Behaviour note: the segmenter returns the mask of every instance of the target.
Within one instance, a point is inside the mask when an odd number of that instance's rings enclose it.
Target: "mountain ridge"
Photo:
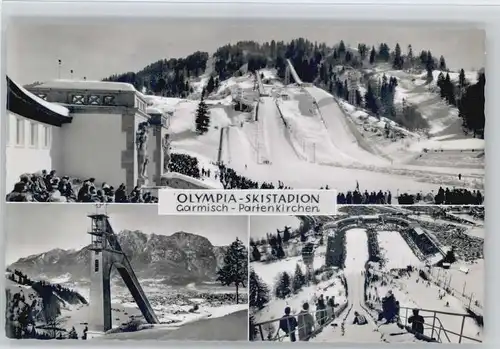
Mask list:
[[[123,251],[128,258],[138,278],[163,279],[166,283],[177,284],[187,284],[193,282],[215,281],[216,273],[223,263],[224,256],[229,246],[215,246],[205,237],[196,234],[180,231],[170,235],[146,234],[139,230],[122,230],[117,236]],[[54,278],[69,274],[72,278],[68,281],[84,281],[89,279],[90,269],[90,244],[80,249],[63,249],[57,248],[41,253],[23,257],[6,267],[19,270],[31,276],[43,275],[47,278]],[[118,274],[113,273],[113,278]]]

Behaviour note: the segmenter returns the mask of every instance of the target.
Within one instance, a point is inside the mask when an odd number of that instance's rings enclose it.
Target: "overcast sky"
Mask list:
[[[285,215],[283,216],[269,216],[251,216],[250,221],[250,236],[254,239],[259,239],[267,236],[267,233],[276,233],[277,228],[282,232],[285,226],[289,226],[293,230],[299,227],[301,222],[299,219],[294,216]]]
[[[273,39],[287,41],[299,37],[330,44],[343,40],[354,47],[360,42],[376,45],[385,41],[392,49],[398,41],[404,51],[410,43],[416,53],[423,49],[431,50],[434,56],[444,55],[450,68],[478,69],[484,67],[485,39],[484,31],[461,26],[415,25],[388,25],[357,23],[341,24],[337,21],[311,20],[278,21],[242,19],[228,20],[193,19],[181,20],[164,19],[141,21],[78,21],[62,24],[53,20],[48,24],[11,23],[7,30],[7,73],[21,84],[54,79],[58,76],[58,59],[62,60],[62,78],[69,78],[71,68],[75,71],[74,78],[100,79],[115,73],[138,70],[159,59],[184,57],[198,50],[212,53],[220,46],[242,40],[269,41]]]
[[[45,252],[55,248],[70,249],[79,249],[90,243],[90,235],[86,234],[90,226],[90,219],[86,215],[96,213],[95,205],[88,204],[6,204],[6,263],[10,264],[20,258],[39,253]],[[238,237],[242,241],[248,241],[248,221],[246,216],[159,216],[157,205],[144,205],[116,204],[107,206],[107,213],[110,217],[112,226],[116,233],[123,229],[134,230],[140,230],[145,234],[170,235],[179,231],[197,234],[208,238],[212,244],[217,246],[228,245]]]

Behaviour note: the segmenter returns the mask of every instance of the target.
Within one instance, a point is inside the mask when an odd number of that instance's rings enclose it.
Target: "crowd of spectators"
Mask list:
[[[123,183],[116,189],[112,186],[106,183],[102,183],[101,187],[97,187],[95,178],[90,178],[82,181],[77,179],[70,179],[68,176],[58,177],[55,170],[49,171],[44,170],[39,173],[31,174],[25,174],[20,176],[20,181],[15,184],[13,190],[6,195],[6,201],[11,202],[62,202],[103,203],[156,203],[158,199],[149,192],[141,191],[137,185],[130,193],[127,188]]]
[[[223,164],[219,164],[219,177],[220,181],[225,189],[292,189],[287,187],[281,182],[279,181],[277,185],[267,182],[258,183],[243,176],[238,174],[237,172]]]
[[[442,245],[445,246],[453,247],[454,252],[458,259],[466,261],[472,261],[484,258],[484,239],[476,236],[472,236],[466,233],[467,228],[451,224],[433,224],[429,222],[419,222],[423,227],[431,230],[433,234]]]
[[[86,180],[71,179],[67,176],[58,177],[55,170],[49,172],[45,170],[39,173],[22,175],[11,192],[7,195],[6,200],[12,202],[59,202],[148,203],[157,203],[157,198],[147,191],[142,190],[136,186],[130,193],[122,182],[116,189],[105,182],[100,187],[96,186],[94,177]],[[203,180],[209,178],[221,183],[224,189],[293,189],[280,181],[276,184],[269,182],[257,182],[244,176],[222,163],[212,170],[201,167],[197,158],[186,154],[172,153],[168,167],[169,171],[176,172],[194,178]],[[441,205],[482,205],[485,199],[479,190],[470,191],[466,189],[448,188],[440,187],[437,194],[400,194],[397,198],[398,203],[402,205],[410,205],[422,203]],[[361,191],[358,184],[355,189],[346,193],[340,191],[337,196],[337,204],[342,205],[393,205],[393,197],[390,191]],[[329,189],[328,185],[320,189]]]
[[[374,191],[370,193],[366,190],[362,193],[359,189],[352,191],[348,191],[346,194],[342,193],[338,193],[337,198],[337,203],[342,205],[371,204],[383,204],[392,205],[392,195],[390,191],[383,192],[380,190],[377,192]]]
[[[198,158],[187,155],[188,154],[171,153],[171,157],[168,166],[169,171],[178,173],[183,174],[187,176],[199,179],[201,176],[201,172],[199,166]]]
[[[478,190],[471,191],[466,189],[452,188],[453,189],[448,188],[444,189],[445,188],[440,187],[437,194],[434,199],[436,205],[482,205],[484,201],[484,198],[480,191]]]
[[[424,195],[420,193],[414,195],[406,193],[399,195],[398,199],[398,203],[402,205],[410,205],[422,203],[441,205],[482,205],[484,201],[484,197],[479,190],[475,190],[471,191],[467,189],[459,188],[446,188],[440,187],[436,195],[430,194]]]

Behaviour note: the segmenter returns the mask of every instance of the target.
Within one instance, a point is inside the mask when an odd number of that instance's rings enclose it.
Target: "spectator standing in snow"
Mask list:
[[[308,341],[313,333],[314,325],[314,320],[313,316],[309,312],[309,303],[304,303],[301,311],[298,316],[298,327],[299,341]]]
[[[424,332],[424,318],[420,315],[419,314],[419,310],[417,309],[413,309],[413,315],[408,318],[408,323],[412,324],[412,331],[419,334],[423,334]]]
[[[324,298],[322,293],[318,299],[316,306],[316,314],[317,320],[320,326],[324,325],[324,324],[326,320],[326,306]]]
[[[280,322],[280,328],[284,333],[285,331],[286,335],[290,337],[290,341],[295,343],[296,339],[295,331],[297,327],[297,321],[295,317],[290,315],[291,310],[290,307],[286,307],[284,311],[285,313],[281,319]]]

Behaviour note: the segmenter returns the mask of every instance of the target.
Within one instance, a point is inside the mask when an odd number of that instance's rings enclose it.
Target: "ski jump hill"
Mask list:
[[[484,190],[484,161],[479,156],[481,139],[464,139],[449,141],[444,138],[429,138],[420,131],[411,131],[395,121],[372,115],[364,109],[352,105],[309,83],[303,82],[291,62],[287,60],[285,79],[293,83],[285,84],[273,68],[262,68],[255,73],[229,77],[205,99],[211,114],[210,130],[201,135],[193,133],[197,104],[196,100],[149,96],[155,107],[173,110],[169,132],[172,136],[172,150],[197,158],[201,167],[217,172],[217,164],[223,164],[245,178],[258,183],[282,183],[288,187],[303,189],[329,186],[345,193],[352,190],[358,180],[367,191],[389,191],[394,199],[403,194],[424,193],[425,201],[430,203],[439,187],[460,188],[471,190]],[[163,186],[180,189],[201,189],[220,188],[221,184],[204,177],[200,183],[178,173],[164,179]],[[435,92],[420,92],[412,92],[415,99],[432,96],[434,109],[446,108],[447,119],[459,118],[443,105]],[[420,83],[419,75],[390,70],[387,74],[402,75],[399,93],[406,96],[413,77]],[[384,127],[389,123],[392,129],[390,137],[384,137]],[[204,83],[204,78],[192,84],[198,90]],[[383,67],[375,67],[375,74],[384,74]],[[466,146],[475,145],[473,151],[466,152]]]
[[[394,237],[410,248],[409,253],[418,258],[416,251],[423,246],[434,255],[420,253],[421,266],[432,260],[436,263],[444,258],[443,252],[422,228],[404,218],[391,214],[379,214],[377,215],[363,215],[333,220],[322,225],[322,235],[327,238],[325,266],[338,268],[345,279],[346,302],[336,305],[333,319],[329,319],[322,325],[316,322],[318,310],[311,313],[315,321],[315,328],[308,341],[331,343],[399,343],[428,342],[441,343],[482,342],[478,339],[464,334],[464,323],[470,324],[473,318],[470,314],[419,308],[420,314],[425,317],[424,335],[413,333],[408,323],[408,318],[415,307],[401,306],[399,315],[401,320],[397,323],[383,324],[378,321],[378,309],[367,299],[368,285],[367,272],[374,272],[369,263],[377,252],[373,239],[377,240],[377,235],[370,235],[369,231],[381,232],[387,229],[387,224],[392,224],[391,230],[399,230]],[[280,316],[278,318],[254,324],[257,341],[288,341],[289,337],[280,333],[279,326]],[[364,325],[354,325],[353,320],[355,311],[364,316],[368,323]],[[266,327],[278,329],[276,335],[272,334],[267,337],[264,335]],[[303,304],[289,298],[285,304]],[[393,277],[390,272],[381,272],[389,278]],[[300,295],[302,302],[306,295]],[[416,282],[412,278],[410,284]],[[418,239],[423,239],[420,245]]]

